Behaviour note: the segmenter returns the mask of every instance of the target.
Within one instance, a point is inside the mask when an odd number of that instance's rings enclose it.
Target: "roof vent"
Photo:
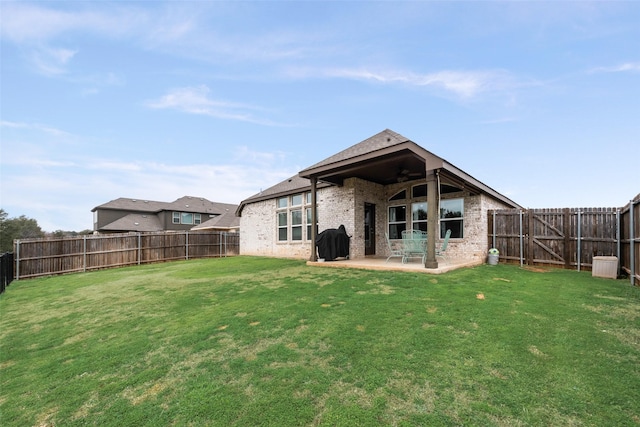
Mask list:
[[[184,206],[188,208],[190,206],[187,204]]]
[[[136,199],[132,199],[132,202],[136,202],[137,200]]]
[[[136,222],[133,224],[137,226],[140,224],[137,222]]]

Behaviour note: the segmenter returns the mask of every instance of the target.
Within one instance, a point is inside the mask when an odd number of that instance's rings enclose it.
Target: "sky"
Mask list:
[[[235,204],[344,149],[389,128],[399,133],[527,208],[622,207],[640,192],[640,2],[634,1],[472,1],[255,1],[17,2],[1,0],[0,5],[0,206],[11,217],[25,216],[35,219],[44,231],[93,229],[92,208],[120,197],[170,202],[186,195]]]

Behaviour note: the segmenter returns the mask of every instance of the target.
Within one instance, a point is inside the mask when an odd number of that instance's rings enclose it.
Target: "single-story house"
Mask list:
[[[239,218],[235,215],[238,205],[232,204],[213,202],[201,197],[184,196],[172,202],[160,202],[141,199],[119,198],[98,206],[92,209],[94,216],[94,232],[101,233],[146,232],[200,230],[208,230],[232,232],[237,232],[239,227]]]
[[[315,240],[319,232],[344,225],[350,237],[349,258],[359,258],[372,256],[383,257],[390,255],[387,240],[400,240],[402,230],[421,230],[427,232],[427,256],[424,264],[426,268],[438,268],[435,250],[444,237],[447,230],[451,230],[447,254],[452,257],[467,258],[485,258],[488,248],[487,212],[492,209],[521,208],[518,204],[402,135],[387,129],[332,156],[301,171],[296,175],[242,201],[238,207],[237,214],[240,218],[240,254],[317,259]]]

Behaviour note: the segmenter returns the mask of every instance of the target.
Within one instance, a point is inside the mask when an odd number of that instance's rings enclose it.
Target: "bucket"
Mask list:
[[[491,265],[498,265],[499,255],[488,254],[488,264]]]

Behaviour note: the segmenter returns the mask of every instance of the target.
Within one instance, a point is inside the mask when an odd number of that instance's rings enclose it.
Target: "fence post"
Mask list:
[[[493,222],[492,225],[492,248],[495,248],[496,246],[496,213],[495,208],[492,213]]]
[[[572,254],[570,250],[571,242],[570,236],[571,234],[571,220],[572,216],[571,212],[569,208],[563,208],[563,230],[564,238],[563,242],[564,246],[563,250],[564,266],[565,269],[571,269],[571,256]]]
[[[83,235],[83,272],[86,272],[86,267],[87,261],[86,263],[87,255],[87,236],[85,235]]]
[[[532,209],[528,209],[526,212],[527,228],[527,255],[526,257],[527,261],[527,265],[535,265],[534,256],[534,244],[535,234],[534,230],[535,230],[534,218],[535,214],[534,214]]]
[[[138,241],[138,265],[142,264],[141,263],[141,256],[142,246],[141,237],[141,233],[137,233]]]
[[[629,225],[630,259],[630,282],[632,286],[635,286],[635,278],[636,274],[635,267],[635,241],[636,239],[634,235],[634,205],[635,201],[631,199],[630,204],[629,214],[630,216]]]
[[[15,254],[16,258],[15,262],[16,266],[15,277],[16,280],[19,280],[20,270],[20,241],[19,239],[14,241],[15,245]]]
[[[185,232],[185,255],[187,261],[189,258],[189,232],[187,232],[189,231]]]
[[[581,212],[579,209],[577,212],[577,271],[581,271]]]
[[[522,268],[523,264],[523,255],[524,257],[523,250],[523,237],[524,239],[523,232],[523,212],[521,209],[519,212],[519,240],[520,248],[520,265]]]
[[[621,226],[620,209],[617,209],[616,212],[616,254],[618,260],[617,269],[617,275],[619,278],[621,271],[621,243],[620,238],[621,240]]]

